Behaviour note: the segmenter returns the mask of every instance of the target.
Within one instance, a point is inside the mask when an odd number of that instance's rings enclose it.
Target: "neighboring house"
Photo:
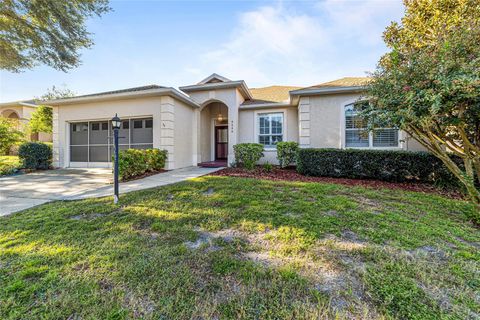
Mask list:
[[[54,100],[45,102],[53,107],[53,133],[54,165],[58,167],[88,167],[109,166],[112,153],[111,129],[110,120],[116,113],[123,121],[120,133],[120,148],[158,148],[168,150],[167,170],[216,161],[234,162],[233,146],[239,143],[256,142],[265,145],[264,162],[276,163],[275,143],[279,141],[298,141],[302,147],[331,148],[357,148],[407,150],[422,150],[421,146],[404,133],[392,128],[383,128],[375,134],[361,134],[366,131],[361,120],[357,117],[353,103],[361,97],[366,78],[346,78],[306,88],[283,86],[272,86],[263,88],[249,89],[244,80],[232,81],[215,73],[197,84],[181,87],[177,90],[173,88],[154,85]]]
[[[32,113],[36,110],[37,106],[34,100],[28,100],[24,101],[18,101],[12,102],[0,103],[0,116],[6,118],[19,120],[19,122],[25,126],[28,125]],[[34,141],[47,142],[52,142],[52,135],[48,133],[41,132],[37,134],[32,134],[29,138]]]

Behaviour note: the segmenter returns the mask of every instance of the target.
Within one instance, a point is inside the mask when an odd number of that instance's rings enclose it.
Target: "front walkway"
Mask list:
[[[29,174],[4,177],[0,179],[0,216],[6,215],[42,204],[50,201],[59,200],[73,200],[109,196],[113,194],[112,175],[110,169],[60,169],[56,170],[41,171]],[[120,194],[124,193],[166,185],[205,175],[219,170],[219,168],[188,167],[169,171],[141,179],[123,183],[120,184]]]

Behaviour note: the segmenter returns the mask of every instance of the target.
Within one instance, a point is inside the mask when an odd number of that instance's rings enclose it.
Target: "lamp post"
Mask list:
[[[117,204],[119,199],[119,183],[118,178],[119,174],[118,157],[119,153],[118,142],[118,129],[119,131],[121,125],[121,121],[117,114],[111,120],[114,133],[114,204]]]

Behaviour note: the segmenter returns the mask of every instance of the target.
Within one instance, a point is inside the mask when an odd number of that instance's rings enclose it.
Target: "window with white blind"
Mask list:
[[[263,113],[258,115],[258,142],[268,148],[275,148],[277,143],[283,141],[284,129],[284,117],[283,113]]]
[[[348,148],[394,148],[399,146],[399,142],[398,129],[394,128],[377,128],[372,131],[368,130],[367,122],[359,115],[360,111],[360,107],[355,104],[350,104],[345,106],[345,146]]]

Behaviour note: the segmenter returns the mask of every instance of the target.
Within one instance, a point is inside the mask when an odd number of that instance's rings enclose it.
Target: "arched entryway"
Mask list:
[[[214,100],[207,103],[203,106],[200,112],[200,132],[199,136],[200,158],[200,163],[208,166],[209,162],[212,166],[219,165],[226,165],[228,156],[228,107],[222,102]]]
[[[6,117],[4,118],[15,119],[20,119],[20,118],[17,112],[13,110],[7,110],[9,109],[2,111],[1,116]]]

